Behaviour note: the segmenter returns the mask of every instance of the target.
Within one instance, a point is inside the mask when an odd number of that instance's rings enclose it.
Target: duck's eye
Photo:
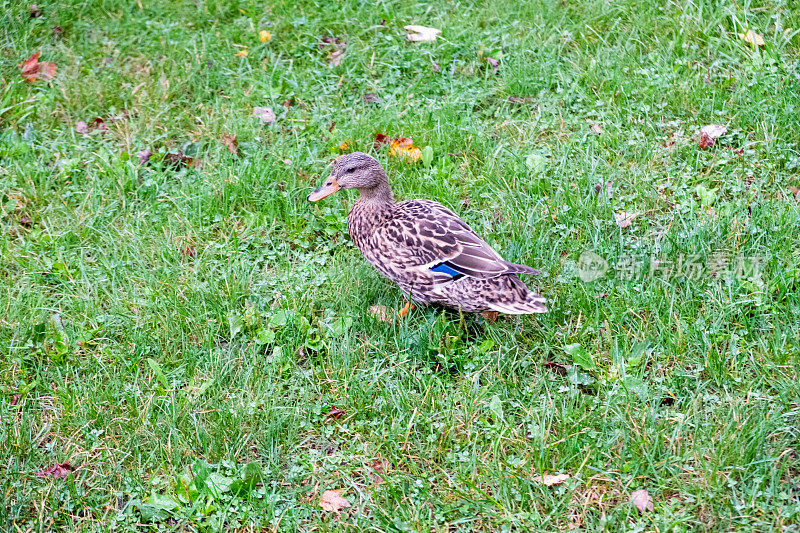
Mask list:
[[[349,174],[354,172],[355,170],[355,168],[353,167],[349,167],[351,168],[348,168],[345,172]]]

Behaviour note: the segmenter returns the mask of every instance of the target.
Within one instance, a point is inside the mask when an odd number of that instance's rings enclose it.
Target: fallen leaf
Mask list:
[[[546,486],[551,486],[563,483],[565,481],[571,476],[565,474],[553,475],[545,474],[541,476],[541,482]]]
[[[563,376],[567,376],[567,366],[556,362],[546,361],[548,362],[544,362],[542,366],[556,374]]]
[[[10,403],[11,406],[14,406],[18,404],[20,398],[20,394],[16,394],[12,396]]]
[[[40,53],[38,51],[33,54],[20,65],[21,74],[26,82],[33,82],[39,79],[46,81],[51,79],[56,75],[57,67],[54,63],[43,61],[45,62],[39,62],[39,57]]]
[[[789,189],[797,202],[800,202],[800,189],[794,186],[790,186]]]
[[[765,42],[762,35],[757,33],[752,30],[747,30],[747,32],[743,34],[738,34],[739,37],[750,44],[754,46],[764,46]]]
[[[511,96],[507,99],[511,103],[529,103],[533,101],[533,97],[528,97]]]
[[[434,62],[432,62],[432,69],[434,73],[438,73],[440,70],[438,63]]]
[[[595,192],[597,193],[599,198],[604,199],[611,199],[613,195],[613,180],[608,180],[605,185],[605,186],[601,183],[596,184],[594,187]]]
[[[275,123],[277,119],[276,115],[270,107],[253,107],[253,116],[259,118],[263,123],[267,124],[271,124]]]
[[[139,163],[139,165],[144,165],[149,162],[150,157],[152,156],[152,152],[151,152],[147,149],[142,149],[137,155]]]
[[[53,465],[38,472],[35,475],[40,478],[45,478],[49,477],[58,478],[66,478],[76,469],[67,462],[64,462],[59,464]]]
[[[345,410],[342,409],[332,408],[329,412],[324,415],[325,420],[326,419],[339,419],[346,414]]]
[[[370,316],[380,321],[390,323],[394,320],[394,314],[392,310],[385,306],[381,305],[374,305],[369,307],[368,313]]]
[[[60,26],[53,26],[52,28],[52,32],[54,37],[58,37],[62,36],[64,31],[62,27]]]
[[[388,135],[378,133],[375,136],[374,148],[379,150],[381,146],[385,144],[391,144],[392,138]]]
[[[223,133],[222,136],[222,141],[225,146],[229,152],[237,156],[239,156],[238,142],[236,134],[230,135]]]
[[[618,213],[614,213],[614,217],[617,225],[621,228],[625,228],[630,226],[634,218],[640,214],[639,212],[629,213],[623,212]]]
[[[334,512],[339,513],[341,509],[351,507],[351,504],[344,498],[340,494],[346,489],[340,489],[338,490],[326,490],[322,495],[319,504],[325,512]]]
[[[499,69],[500,64],[500,60],[491,57],[487,57],[487,61],[492,67],[495,74],[497,74]]]
[[[497,319],[499,314],[497,311],[486,311],[480,313],[486,322],[491,323],[489,324],[496,322]]]
[[[407,25],[403,28],[410,32],[407,35],[408,40],[416,42],[428,42],[435,41],[441,30],[433,28],[417,25]]]
[[[363,95],[363,99],[365,103],[380,103],[381,99],[377,94],[373,93],[366,93]]]
[[[348,149],[349,148],[349,144],[348,141],[345,141],[338,145],[338,150],[344,151]]]
[[[630,500],[639,511],[643,513],[647,511],[652,511],[654,507],[652,498],[647,490],[635,490],[631,495]]]
[[[270,40],[271,40],[271,34],[268,30],[263,30],[259,32],[259,38],[261,42],[266,42]]]
[[[404,159],[411,162],[415,162],[420,160],[422,156],[421,150],[413,146],[412,140],[409,138],[394,138],[389,151],[389,155],[395,157]]]
[[[190,257],[195,257],[196,255],[196,250],[194,246],[190,244],[187,244],[186,246],[182,248],[181,253],[183,255]]]
[[[368,473],[368,477],[375,485],[379,485],[385,483],[384,475],[390,466],[388,461],[384,459],[377,459],[370,465],[373,472]]]
[[[248,55],[248,51],[247,49],[243,49],[235,54],[235,57],[241,56],[242,57],[247,57]]]
[[[77,121],[75,127],[76,131],[79,133],[84,135],[88,135],[89,131],[87,123],[84,121]]]
[[[722,125],[711,124],[702,127],[700,131],[700,140],[697,145],[702,149],[713,146],[718,138],[727,131],[727,125]]]
[[[183,167],[191,167],[194,163],[194,159],[185,155],[182,151],[178,151],[178,154],[168,153],[163,157],[162,162],[164,166],[176,169]],[[141,160],[141,154],[140,156],[140,162]]]
[[[604,133],[604,131],[601,125],[595,123],[590,126],[591,131],[597,135],[600,135]]]
[[[33,4],[29,6],[29,10],[30,18],[37,18],[41,16],[42,14],[40,7],[36,4]]]
[[[335,66],[339,66],[342,62],[344,51],[343,49],[338,49],[331,53],[328,58],[331,65]]]

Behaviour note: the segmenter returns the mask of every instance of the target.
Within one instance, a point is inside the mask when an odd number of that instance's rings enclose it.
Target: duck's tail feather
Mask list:
[[[538,275],[542,273],[538,270],[533,268],[526,265],[512,263],[510,262],[504,262],[507,269],[503,274],[523,274]]]

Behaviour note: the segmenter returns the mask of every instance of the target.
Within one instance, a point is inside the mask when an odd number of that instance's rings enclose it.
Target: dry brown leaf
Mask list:
[[[20,65],[21,74],[26,82],[34,82],[40,79],[44,81],[52,79],[55,75],[58,67],[53,63],[44,61],[39,63],[39,57],[40,53],[38,51],[33,54]]]
[[[144,165],[149,162],[150,157],[152,156],[152,152],[147,149],[143,149],[137,154],[139,163],[140,165]]]
[[[335,66],[339,66],[343,59],[344,49],[338,49],[329,55],[329,60],[331,65]]]
[[[727,125],[710,124],[702,127],[700,131],[700,140],[697,145],[702,149],[713,146],[718,138],[727,132]]]
[[[546,486],[551,486],[555,485],[560,484],[567,480],[570,476],[566,474],[562,474],[554,475],[545,474],[541,476],[541,482]]]
[[[390,323],[394,320],[394,312],[389,308],[385,306],[381,305],[374,305],[369,307],[368,313],[370,316],[380,321]]]
[[[433,28],[417,25],[407,25],[403,28],[410,32],[407,35],[408,40],[416,42],[428,42],[435,41],[441,30]]]
[[[236,134],[230,135],[223,133],[222,136],[222,141],[228,151],[237,156],[239,156],[239,152],[237,136]]]
[[[377,94],[373,93],[366,93],[363,95],[363,99],[365,103],[380,103],[381,99]]]
[[[271,107],[253,107],[253,116],[259,118],[263,123],[268,124],[272,124],[276,122],[277,118]]]
[[[413,146],[411,138],[402,138],[397,138],[393,139],[390,147],[389,154],[391,156],[404,159],[410,162],[416,162],[420,160],[422,156],[421,150]]]
[[[639,511],[643,513],[647,511],[652,511],[654,507],[652,498],[647,490],[635,490],[631,495],[630,500]]]
[[[57,478],[66,478],[76,469],[67,462],[64,462],[59,464],[53,465],[38,472],[36,474],[37,477],[42,478],[50,477]]]
[[[327,419],[339,419],[346,414],[345,410],[342,409],[332,408],[328,413],[324,414],[324,418]]]
[[[749,29],[746,33],[742,34],[742,33],[738,34],[739,37],[748,43],[754,46],[764,46],[765,42],[763,36]]]
[[[542,366],[556,374],[563,376],[566,376],[568,372],[568,368],[566,365],[555,362],[547,361],[542,364]]]
[[[196,250],[194,246],[190,244],[188,244],[182,248],[181,253],[183,255],[190,257],[195,257],[196,255]]]
[[[626,228],[630,226],[634,218],[640,214],[639,212],[629,213],[623,212],[618,213],[614,213],[614,217],[617,225],[621,228]]]
[[[341,496],[341,493],[346,489],[341,489],[337,490],[328,490],[323,493],[319,503],[325,512],[334,512],[339,513],[341,509],[351,507],[351,504],[346,499]]]

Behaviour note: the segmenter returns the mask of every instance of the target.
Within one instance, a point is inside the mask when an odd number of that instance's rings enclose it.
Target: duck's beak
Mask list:
[[[308,201],[315,202],[324,198],[336,192],[341,189],[341,187],[338,182],[336,178],[331,176],[324,184],[312,192],[308,197]]]

